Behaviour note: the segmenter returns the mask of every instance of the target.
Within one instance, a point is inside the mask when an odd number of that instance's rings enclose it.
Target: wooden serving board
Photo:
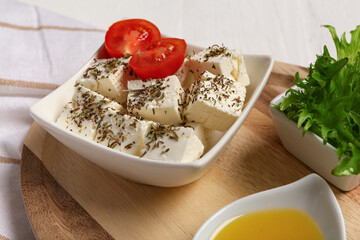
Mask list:
[[[221,208],[231,202],[245,196],[293,182],[311,173],[311,170],[284,149],[274,127],[268,108],[270,100],[291,86],[295,72],[299,71],[302,77],[306,76],[307,69],[283,63],[276,63],[266,86],[254,108],[237,134],[205,175],[197,181],[182,187],[170,188],[153,187],[130,182],[115,174],[101,168],[73,152],[55,139],[37,124],[33,124],[24,143],[21,165],[21,184],[24,201],[33,230],[38,239],[191,239],[203,222]],[[345,193],[332,186],[341,207],[346,223],[348,239],[360,239],[360,188]]]

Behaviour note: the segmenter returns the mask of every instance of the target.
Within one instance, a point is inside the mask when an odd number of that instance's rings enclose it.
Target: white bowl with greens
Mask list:
[[[274,98],[270,104],[270,111],[277,130],[284,147],[291,153],[337,187],[345,191],[349,191],[360,184],[360,64],[360,25],[351,34],[351,42],[347,42],[345,34],[339,39],[334,28],[330,26],[325,26],[330,32],[335,43],[337,54],[337,60],[331,57],[325,45],[323,55],[318,55],[315,63],[310,65],[308,77],[303,82],[296,73],[295,80],[296,86]]]

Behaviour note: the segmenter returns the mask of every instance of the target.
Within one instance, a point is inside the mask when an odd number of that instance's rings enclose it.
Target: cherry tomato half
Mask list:
[[[119,21],[111,25],[106,33],[105,38],[105,47],[109,56],[119,58],[117,57],[133,55],[135,53],[141,48],[153,41],[162,38],[159,29],[155,25],[148,21],[143,19],[129,19],[125,20]]]
[[[139,50],[138,52],[134,54],[130,60],[130,65],[133,70],[139,77],[143,79],[156,78],[163,78],[174,74],[179,69],[183,62],[186,54],[186,43],[183,39],[171,38],[164,38],[152,42]]]

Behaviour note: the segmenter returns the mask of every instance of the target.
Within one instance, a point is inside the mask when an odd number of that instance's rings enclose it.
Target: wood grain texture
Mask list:
[[[86,211],[61,187],[50,174],[36,155],[25,145],[22,152],[21,167],[21,185],[23,197],[27,213],[34,233],[37,239],[113,239],[94,219],[90,217]]]
[[[203,222],[219,209],[231,202],[244,196],[293,182],[313,172],[283,148],[270,117],[268,106],[271,99],[291,86],[295,72],[299,71],[301,76],[306,76],[306,69],[283,63],[276,63],[268,82],[259,100],[242,127],[214,164],[202,178],[185,186],[173,188],[165,188],[149,186],[133,183],[99,167],[73,152],[44,131],[40,126],[34,123],[26,139],[21,165],[22,180],[35,171],[37,176],[35,179],[28,178],[27,182],[22,181],[25,203],[35,232],[39,232],[39,228],[52,228],[38,218],[46,218],[49,222],[60,221],[56,215],[63,215],[62,201],[57,201],[56,210],[49,204],[44,204],[54,197],[58,199],[67,194],[63,189],[61,193],[52,188],[60,188],[48,173],[74,198],[69,201],[75,204],[74,200],[87,211],[89,215],[83,214],[84,210],[60,220],[61,224],[57,224],[57,231],[59,238],[66,238],[70,231],[73,237],[79,229],[77,229],[78,219],[82,218],[84,222],[97,221],[114,239],[191,239]],[[342,209],[346,223],[348,239],[359,239],[360,235],[358,220],[360,213],[360,187],[346,193],[332,187]],[[91,235],[98,231],[102,234],[101,228],[86,235],[86,225],[81,230],[83,238],[93,239]],[[31,193],[34,188],[38,188],[38,194],[47,194],[47,199]],[[38,239],[50,239],[45,233],[41,235],[37,234]],[[40,217],[36,209],[41,209],[42,216]],[[51,181],[53,185],[43,183]],[[78,211],[75,205],[72,211]],[[31,165],[36,161],[37,167]],[[43,164],[49,172],[45,171]]]
[[[10,240],[4,236],[0,235],[0,240]]]

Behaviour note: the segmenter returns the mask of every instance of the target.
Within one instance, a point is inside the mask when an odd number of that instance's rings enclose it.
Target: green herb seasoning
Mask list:
[[[187,107],[190,103],[194,103],[195,101],[200,100],[207,102],[209,104],[214,106],[218,104],[223,107],[225,106],[231,109],[236,112],[241,110],[243,106],[244,99],[242,99],[240,95],[239,90],[236,85],[234,80],[227,78],[222,75],[207,76],[206,72],[202,74],[199,80],[197,80],[190,92],[188,92],[185,102],[183,104],[183,108]]]
[[[147,103],[151,102],[152,101],[163,102],[165,97],[164,90],[168,87],[170,87],[166,84],[168,83],[166,79],[156,79],[156,81],[152,84],[148,86],[143,85],[141,89],[126,90],[129,92],[129,97],[132,98],[132,101],[128,101],[127,106],[129,113],[133,113],[134,108],[139,110],[143,108],[147,108]],[[152,108],[153,113],[155,116],[155,108]]]
[[[209,58],[214,57],[220,56],[225,57],[231,57],[232,55],[229,51],[225,46],[213,45],[208,48],[209,52],[204,55],[204,60],[205,62],[209,60]],[[214,70],[216,68],[214,64],[213,66]]]
[[[110,59],[105,59],[107,60],[101,59],[94,59],[94,61],[91,67],[87,68],[84,74],[83,73],[83,78],[87,79],[90,78],[94,79],[94,80],[98,81],[105,78],[109,78],[110,75],[115,73],[120,70],[121,66],[122,67],[126,68],[128,64],[127,58],[114,58]]]
[[[90,91],[83,87],[77,86],[77,90],[81,94],[81,98],[77,100],[73,100],[72,104],[73,104],[74,108],[70,112],[72,116],[71,120],[75,123],[81,128],[83,122],[87,120],[94,122],[98,129],[102,121],[102,115],[107,111],[108,107],[103,107],[111,101],[105,99],[105,96],[99,99],[96,95],[92,95]]]
[[[177,133],[179,131],[179,127],[175,127],[170,125],[165,125],[156,123],[152,123],[145,137],[146,137],[145,143],[146,149],[142,155],[142,156],[146,154],[146,152],[159,148],[163,149],[161,153],[162,154],[164,154],[170,151],[171,149],[166,146],[164,141],[162,140],[167,139],[169,139],[175,141],[179,141],[179,137]]]

